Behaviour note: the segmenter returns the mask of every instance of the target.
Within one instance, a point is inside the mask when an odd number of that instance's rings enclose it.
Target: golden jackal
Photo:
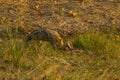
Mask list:
[[[54,48],[57,47],[62,47],[64,43],[63,44],[63,40],[60,35],[57,31],[45,28],[40,28],[35,30],[34,30],[27,36],[27,40],[25,41],[34,40],[39,40],[46,41],[50,42],[53,46]]]

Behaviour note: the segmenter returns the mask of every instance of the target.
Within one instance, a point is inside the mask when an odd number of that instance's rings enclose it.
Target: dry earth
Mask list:
[[[120,1],[118,0],[63,0],[39,0],[9,0],[3,1],[5,0],[0,0],[0,28],[1,34],[0,32],[1,37],[3,35],[2,31],[4,32],[5,29],[9,27],[16,28],[20,27],[19,28],[19,30],[22,32],[28,33],[29,32],[35,28],[42,27],[46,27],[51,29],[55,29],[57,30],[65,36],[72,36],[79,33],[82,33],[89,30],[94,29],[99,29],[102,31],[107,31],[112,27],[114,27],[118,29],[116,30],[120,30]]]
[[[24,41],[21,39],[10,40],[2,42],[1,38],[2,39],[6,38],[9,34],[6,33],[8,32],[12,33],[18,29],[20,35],[25,34],[27,34],[33,30],[39,27],[46,27],[52,29],[58,30],[64,37],[68,36],[72,36],[77,34],[79,33],[83,33],[87,31],[95,29],[101,31],[105,32],[110,30],[109,29],[113,27],[117,30],[120,31],[120,0],[0,0],[0,76],[0,80],[76,80],[74,79],[79,80],[79,79],[84,80],[120,80],[120,61],[120,56],[116,56],[119,57],[119,58],[114,58],[107,56],[107,54],[96,56],[98,54],[94,54],[91,52],[83,52],[81,49],[81,52],[77,51],[77,50],[72,52],[72,51],[64,53],[57,51],[51,50],[51,48],[46,48],[48,45],[47,46],[43,44],[43,45],[40,49],[36,44],[32,44],[27,47],[24,45]],[[14,66],[13,64],[18,64],[17,60],[22,66],[22,61],[24,62],[23,67],[22,69]],[[14,56],[15,55],[19,57],[19,53],[20,53],[24,54],[20,58],[20,60],[16,59]],[[115,50],[119,50],[119,46]],[[13,55],[11,59],[10,55]],[[18,39],[20,36],[17,36]],[[19,48],[20,50],[17,49]],[[73,53],[75,54],[70,54]],[[9,59],[10,56],[10,61]],[[45,46],[45,50],[44,49]]]

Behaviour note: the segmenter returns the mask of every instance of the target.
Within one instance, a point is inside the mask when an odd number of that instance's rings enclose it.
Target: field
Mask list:
[[[120,0],[9,0],[3,1],[5,0],[0,0],[0,80],[120,80],[120,20]],[[38,41],[40,42],[34,41],[26,42],[26,36],[33,30],[38,28],[43,27],[51,29],[58,31],[66,43],[68,41],[72,43],[74,48],[72,49],[67,49],[63,50],[59,49],[54,49],[52,45],[48,42],[42,41]]]

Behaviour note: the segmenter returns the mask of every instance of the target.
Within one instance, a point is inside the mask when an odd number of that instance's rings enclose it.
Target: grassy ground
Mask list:
[[[0,0],[0,57],[0,80],[120,80],[120,36],[119,29],[120,31],[119,24],[120,8],[120,4],[118,0],[114,1],[115,0],[84,0],[80,2],[77,0],[74,1],[70,0],[59,0],[61,1],[55,0],[52,1],[48,0],[19,0],[21,1],[13,0],[15,1],[10,0],[6,0],[6,3],[4,0]],[[74,49],[72,50],[60,50],[58,49],[54,50],[50,43],[41,41],[38,43],[35,41],[26,42],[25,39],[28,32],[39,26],[48,27],[48,28],[60,30],[63,34],[65,39],[67,38],[73,43]]]
[[[76,49],[69,51],[71,50],[66,51],[60,50],[54,50],[51,45],[47,42],[39,42],[39,44],[34,41],[29,42],[25,42],[24,39],[16,39],[12,36],[9,40],[3,41],[1,41],[0,58],[1,59],[0,64],[0,79],[13,80],[90,80],[119,80],[120,78],[120,70],[119,72],[120,66],[120,42],[120,38],[119,34],[112,32],[104,34],[99,32],[95,32],[97,33],[87,33],[80,35],[77,36],[71,39],[71,40],[73,44]]]

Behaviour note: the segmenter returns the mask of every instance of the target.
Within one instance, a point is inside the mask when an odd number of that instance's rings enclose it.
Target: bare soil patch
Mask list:
[[[10,1],[12,0],[8,1],[0,0],[0,30],[3,29],[5,29],[9,27],[16,28],[20,27],[21,29],[27,33],[34,29],[43,26],[41,27],[46,27],[51,29],[55,29],[65,36],[71,36],[75,35],[79,33],[83,33],[91,29],[99,29],[102,31],[107,31],[112,27],[114,27],[118,29],[116,30],[120,30],[120,1],[118,0],[64,0],[66,1],[60,0],[51,0],[53,1],[48,0],[44,0],[40,1],[41,0],[36,0],[32,1],[30,0]]]

